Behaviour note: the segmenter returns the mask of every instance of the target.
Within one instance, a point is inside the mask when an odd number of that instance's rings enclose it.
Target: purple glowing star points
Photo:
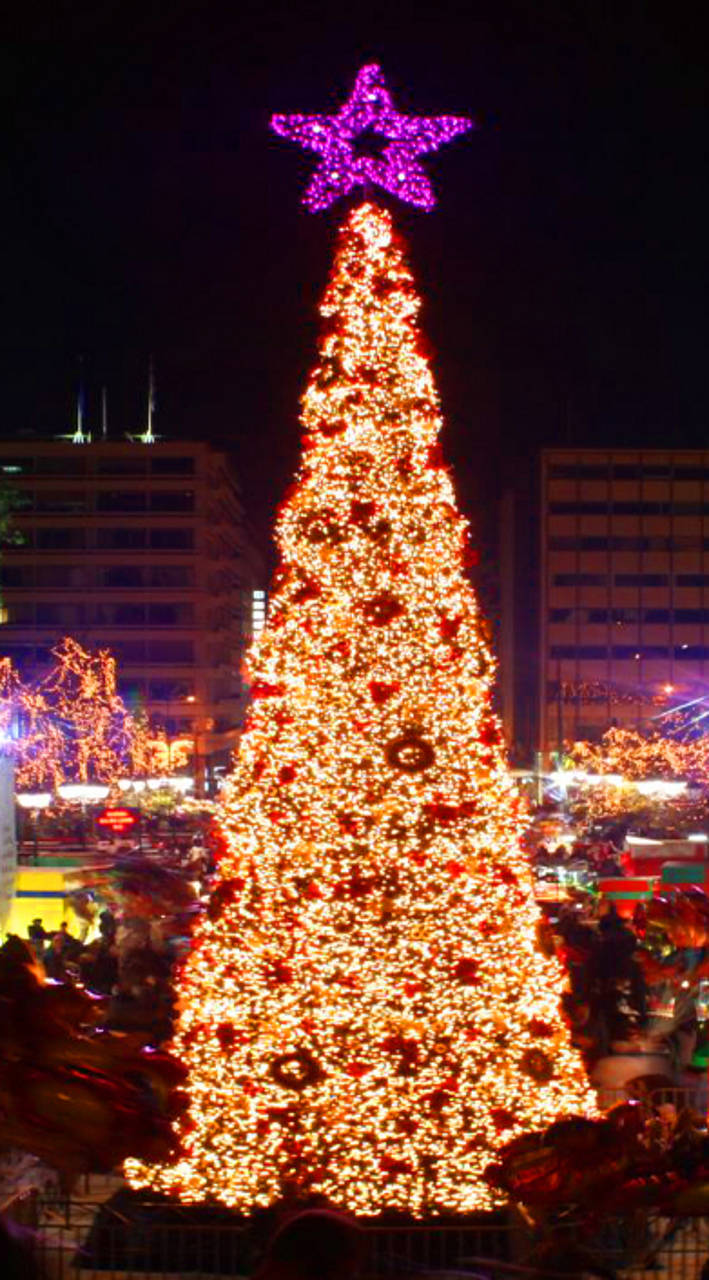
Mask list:
[[[434,150],[475,125],[470,118],[452,116],[420,117],[401,115],[395,110],[380,67],[373,63],[360,69],[350,98],[336,115],[274,115],[270,121],[274,131],[322,157],[302,200],[312,213],[323,210],[340,197],[350,194],[357,186],[375,185],[427,212],[435,206],[435,197],[429,179],[416,157]],[[363,135],[373,135],[382,141],[380,156],[357,154],[357,142],[366,140]]]

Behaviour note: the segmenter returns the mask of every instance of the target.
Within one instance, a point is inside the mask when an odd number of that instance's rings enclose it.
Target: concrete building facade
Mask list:
[[[547,755],[572,738],[596,738],[612,724],[643,725],[669,707],[708,695],[705,709],[709,711],[709,451],[555,449],[544,451],[541,461],[541,538],[539,748]]]
[[[240,672],[244,650],[264,612],[263,567],[250,536],[234,470],[225,454],[202,442],[121,442],[76,443],[32,439],[0,442],[0,484],[18,494],[13,524],[18,543],[5,546],[0,563],[0,587],[5,623],[0,634],[0,648],[26,676],[38,675],[49,662],[51,647],[68,634],[89,648],[110,648],[118,662],[120,692],[130,707],[144,707],[154,728],[164,728],[168,737],[193,738],[195,771],[200,775],[227,762],[243,716],[245,693]]]

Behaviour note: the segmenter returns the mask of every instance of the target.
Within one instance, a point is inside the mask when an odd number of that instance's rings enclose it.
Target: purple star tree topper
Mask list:
[[[435,198],[431,184],[417,157],[432,151],[475,126],[472,119],[447,115],[432,117],[405,116],[395,110],[380,67],[370,63],[359,71],[351,96],[338,113],[331,115],[274,115],[270,123],[275,132],[318,154],[321,159],[302,200],[311,212],[321,211],[359,186],[378,186],[404,201],[428,212],[435,206]],[[356,146],[371,139],[380,144],[378,155],[359,154]]]

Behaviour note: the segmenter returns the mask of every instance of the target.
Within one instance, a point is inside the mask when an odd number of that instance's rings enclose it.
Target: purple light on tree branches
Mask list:
[[[348,195],[358,186],[374,185],[428,212],[435,206],[435,198],[431,184],[417,157],[432,151],[475,126],[472,119],[445,115],[433,117],[404,116],[395,110],[380,67],[374,63],[360,69],[350,98],[336,115],[274,115],[270,121],[274,131],[322,157],[302,200],[312,213],[323,210],[340,197]],[[371,154],[371,143],[376,144],[377,154]],[[366,143],[370,154],[362,150]]]

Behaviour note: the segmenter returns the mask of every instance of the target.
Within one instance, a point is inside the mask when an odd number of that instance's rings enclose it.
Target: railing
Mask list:
[[[573,1223],[554,1234],[553,1242],[546,1241],[517,1220],[480,1222],[469,1225],[365,1226],[366,1249],[360,1280],[448,1280],[476,1277],[493,1280],[600,1275],[622,1276],[624,1280],[699,1280],[709,1249],[709,1219],[673,1219],[638,1213],[629,1218],[608,1221],[592,1235],[583,1235]],[[257,1264],[268,1232],[254,1225],[231,1221],[219,1211],[212,1211],[212,1220],[196,1220],[178,1208],[133,1203],[125,1210],[74,1203],[57,1204],[53,1215],[44,1211],[37,1236],[39,1261],[47,1280],[197,1280],[249,1277]]]
[[[669,1218],[641,1210],[625,1218],[607,1221],[592,1233],[583,1235],[575,1223],[553,1233],[553,1247],[542,1264],[539,1255],[551,1242],[516,1215],[502,1213],[456,1225],[365,1224],[366,1246],[362,1280],[480,1277],[487,1280],[595,1274],[620,1275],[625,1280],[699,1280],[709,1256],[709,1218]],[[123,1186],[117,1177],[86,1176],[75,1189],[73,1201],[63,1197],[56,1182],[6,1195],[3,1211],[15,1221],[37,1228],[37,1250],[46,1280],[172,1280],[251,1276],[269,1232],[255,1221],[245,1224],[219,1209],[192,1210],[162,1202],[142,1202],[135,1197],[112,1196]],[[706,1085],[700,1078],[697,1086],[660,1087],[646,1096],[651,1105],[689,1106],[706,1111]],[[606,1090],[599,1101],[604,1108],[627,1099],[629,1090]],[[605,1271],[579,1265],[579,1249]]]
[[[642,1086],[635,1086],[631,1080],[624,1088],[600,1087],[596,1090],[598,1105],[602,1111],[606,1111],[617,1104],[631,1100],[646,1101],[655,1108],[662,1105],[672,1105],[678,1111],[686,1107],[706,1118],[709,1108],[709,1083],[706,1076],[702,1075],[697,1077],[696,1083],[676,1086],[670,1084],[645,1091]]]

